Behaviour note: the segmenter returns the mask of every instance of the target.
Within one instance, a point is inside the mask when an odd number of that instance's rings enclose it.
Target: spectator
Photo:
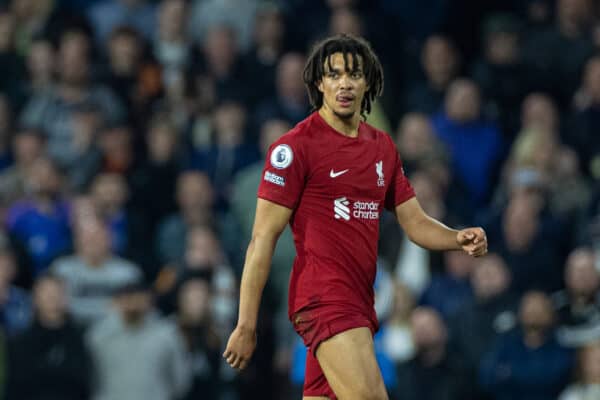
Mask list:
[[[548,296],[541,292],[532,291],[525,294],[521,302],[519,310],[519,317],[520,329],[502,336],[482,359],[480,370],[480,382],[483,388],[497,400],[509,399],[514,400],[521,400],[554,399],[566,385],[573,363],[572,352],[559,345],[554,337],[554,314],[551,302]]]
[[[134,150],[134,141],[132,127],[124,124],[118,124],[106,127],[100,133],[98,140],[98,144],[101,155],[101,159],[98,171],[117,173],[126,175],[134,169],[137,155]]]
[[[511,271],[512,279],[511,288],[518,293],[523,293],[529,289],[536,288],[547,292],[558,290],[562,285],[562,259],[563,255],[560,236],[561,228],[559,223],[544,211],[544,204],[538,193],[533,190],[517,190],[511,196],[507,205],[501,213],[490,221],[485,223],[488,227],[488,235],[490,246],[490,251],[496,252],[505,260]],[[526,175],[519,179],[530,179]]]
[[[528,70],[528,80],[535,89],[547,91],[555,95],[561,104],[566,104],[576,90],[579,75],[584,62],[593,53],[593,47],[589,34],[593,14],[592,9],[592,2],[588,0],[557,0],[556,5],[556,18],[555,25],[531,32],[527,35],[523,45],[523,58]],[[569,53],[570,57],[564,57],[565,52]]]
[[[465,363],[471,380],[476,381],[480,361],[484,355],[494,344],[499,337],[513,329],[517,321],[518,298],[510,290],[510,272],[504,260],[496,254],[489,254],[484,258],[479,260],[470,277],[474,295],[474,301],[466,304],[458,311],[450,323],[451,340],[458,355]],[[483,393],[477,393],[477,398],[483,397]]]
[[[411,322],[413,338],[417,351],[416,357],[408,362],[397,366],[398,384],[403,399],[412,400],[448,400],[469,398],[468,384],[463,366],[459,363],[460,359],[449,352],[447,328],[439,314],[431,308],[424,307],[415,309],[411,317]]]
[[[162,67],[163,83],[166,87],[173,80],[172,75],[183,72],[190,67],[193,59],[193,48],[191,40],[186,34],[188,29],[187,25],[188,9],[186,2],[182,0],[162,0],[158,8],[158,26],[157,33],[152,44],[154,57]]]
[[[91,328],[87,337],[89,346],[95,366],[95,386],[91,398],[95,400],[108,399],[149,400],[177,400],[188,390],[191,377],[191,369],[186,356],[185,342],[173,322],[160,317],[152,312],[152,296],[149,290],[142,285],[136,284],[126,284],[117,289],[114,295],[115,310]]]
[[[228,205],[233,179],[236,173],[245,167],[259,160],[260,156],[257,147],[246,138],[246,130],[247,112],[241,103],[227,101],[220,104],[214,111],[214,133],[215,139],[214,144],[206,150],[195,153],[192,157],[192,167],[202,170],[209,176],[218,196],[218,206],[223,207]]]
[[[456,78],[460,67],[460,57],[454,45],[447,36],[436,35],[432,35],[424,42],[421,52],[421,65],[425,76],[424,80],[416,83],[411,87],[409,87],[403,100],[404,105],[403,108],[408,112],[421,112],[426,114],[430,114],[438,112],[442,106],[446,91],[451,82]]]
[[[215,204],[216,197],[208,176],[202,172],[189,170],[182,172],[178,176],[176,184],[176,200],[179,211],[166,217],[160,222],[155,240],[155,249],[160,265],[176,263],[184,257],[186,237],[190,227],[201,225],[214,227],[219,233],[219,238],[223,244],[227,255],[236,260],[239,252],[239,246],[236,222],[230,214],[216,209]]]
[[[564,278],[565,282],[565,289],[554,294],[553,298],[558,318],[557,338],[563,346],[576,348],[600,339],[600,276],[595,266],[595,256],[591,249],[583,248],[577,248],[571,252],[566,263]]]
[[[596,179],[600,177],[600,142],[595,134],[600,128],[600,56],[598,55],[591,58],[586,62],[581,79],[581,85],[575,94],[573,104],[574,108],[571,114],[565,139],[568,144],[571,144],[581,157],[582,167],[586,174]]]
[[[394,303],[391,314],[384,326],[382,334],[382,351],[396,364],[401,364],[409,361],[415,356],[416,350],[411,327],[410,318],[415,306],[415,301],[409,288],[401,283],[396,283],[394,291]]]
[[[9,207],[15,202],[24,198],[27,196],[27,177],[33,164],[39,158],[44,154],[45,146],[45,137],[42,132],[35,129],[22,129],[13,137],[12,144],[12,152],[14,161],[11,166],[0,172],[0,214],[4,214]]]
[[[436,134],[449,150],[452,160],[452,164],[458,179],[464,183],[476,204],[481,205],[487,200],[491,186],[494,181],[499,163],[503,155],[503,139],[496,125],[492,122],[484,120],[481,115],[481,103],[479,89],[475,83],[468,79],[459,79],[451,83],[445,98],[444,109],[432,117],[432,121]]]
[[[518,113],[518,107],[527,90],[526,72],[521,59],[520,43],[521,39],[521,27],[516,17],[510,14],[493,14],[485,21],[483,31],[483,56],[474,63],[471,75],[482,91],[484,111],[487,115],[501,122],[503,135],[512,136],[516,130],[518,123],[517,117]]]
[[[530,130],[520,133],[513,147],[511,159],[505,164],[504,179],[517,180],[520,175],[528,174],[535,180],[534,185],[538,185],[543,192],[549,209],[554,215],[567,219],[578,215],[586,209],[591,197],[590,191],[579,169],[579,160],[576,153],[571,149],[561,144],[558,137],[546,131],[538,130]],[[511,187],[520,186],[516,182],[503,183]]]
[[[10,105],[9,99],[7,96],[0,92],[0,171],[1,171],[10,165],[12,161],[10,151],[10,144],[12,137],[12,111]]]
[[[69,215],[68,202],[61,193],[62,177],[53,161],[42,157],[34,161],[27,172],[26,184],[29,196],[22,200],[15,202],[8,211],[6,219],[7,230],[17,243],[24,248],[33,266],[32,275],[36,276],[44,271],[56,257],[63,255],[71,248],[71,235],[69,223]]]
[[[476,263],[475,259],[459,252],[446,252],[444,255],[445,272],[433,275],[428,286],[422,294],[419,303],[421,305],[430,307],[436,310],[448,322],[462,308],[473,302],[473,294],[470,282],[470,276]]]
[[[211,308],[213,300],[210,278],[192,275],[181,284],[178,290],[178,306],[177,321],[180,329],[186,341],[188,353],[192,363],[191,367],[193,375],[192,387],[183,400],[191,400],[201,398],[220,398],[219,394],[224,390],[221,380],[221,341],[212,323]]]
[[[358,36],[364,36],[364,27],[363,22],[359,14],[355,11],[348,7],[333,8],[329,21],[329,28],[328,35],[347,34]]]
[[[62,167],[75,168],[75,162],[80,155],[80,151],[75,140],[77,133],[73,124],[74,113],[81,108],[90,107],[96,107],[107,122],[114,123],[125,117],[125,111],[113,93],[105,87],[96,83],[92,78],[92,67],[90,61],[90,45],[88,37],[81,31],[66,31],[61,37],[59,46],[57,63],[59,75],[58,83],[47,91],[34,95],[25,106],[20,116],[21,122],[24,126],[42,128],[48,135],[48,153],[57,160]]]
[[[191,228],[187,235],[185,253],[174,269],[161,271],[165,282],[168,275],[174,274],[173,283],[185,281],[187,276],[197,274],[204,274],[212,277],[212,295],[211,318],[220,338],[224,341],[233,325],[236,311],[236,279],[232,267],[228,264],[215,233],[208,227],[199,225]],[[169,312],[175,308],[177,301],[176,285],[167,285],[163,283],[164,286],[158,286],[163,297],[159,299],[163,309]]]
[[[68,304],[65,292],[65,286],[62,280],[50,275],[41,275],[33,286],[34,319],[33,324],[26,330],[9,341],[8,352],[8,380],[6,392],[6,400],[28,399],[88,399],[91,393],[91,377],[92,363],[84,341],[83,331],[71,319],[68,312]]]
[[[207,32],[201,43],[201,49],[203,58],[203,62],[199,67],[203,73],[210,77],[214,83],[216,92],[216,98],[219,100],[234,100],[243,102],[247,101],[249,95],[248,90],[248,86],[245,82],[244,72],[240,61],[240,51],[235,31],[228,25],[216,25],[210,27]],[[192,26],[200,26],[193,23]]]
[[[253,82],[247,82],[253,87],[251,95],[251,104],[259,104],[263,101],[271,97],[275,96],[275,79],[277,63],[285,49],[285,34],[286,28],[284,19],[283,10],[274,2],[262,2],[259,6],[255,17],[252,44],[248,52],[245,53],[243,62],[246,75],[253,77]]]
[[[421,113],[412,112],[404,115],[399,124],[396,133],[396,144],[402,159],[404,171],[411,176],[421,165],[425,160],[433,158],[445,160],[445,150],[435,135],[432,124],[426,115]]]
[[[302,77],[305,60],[304,56],[298,53],[287,53],[281,57],[277,65],[275,82],[276,92],[275,96],[263,102],[256,110],[255,125],[259,127],[268,119],[282,119],[288,121],[294,125],[298,122],[306,115],[309,110],[309,105]]]
[[[579,353],[577,369],[576,381],[567,387],[560,395],[559,400],[583,400],[600,398],[600,345],[597,343],[592,343],[580,349]]]
[[[58,3],[51,0],[9,0],[10,5],[10,9],[16,20],[15,44],[19,54],[24,55],[28,53],[32,41],[37,37],[47,37],[54,42],[57,42],[61,34],[66,30],[80,30],[90,32],[90,27],[88,21],[83,15],[71,13],[62,3]]]
[[[128,241],[132,239],[129,234],[129,230],[132,222],[125,207],[129,194],[129,189],[123,176],[115,173],[101,173],[96,175],[90,189],[90,195],[96,211],[101,219],[106,222],[110,232],[111,250],[114,254],[124,255],[129,247]]]
[[[26,65],[28,74],[28,78],[25,92],[29,95],[35,95],[49,89],[56,82],[57,68],[57,57],[56,50],[52,42],[47,37],[39,37],[32,40],[31,46],[26,59]]]
[[[23,77],[23,61],[17,52],[15,45],[15,37],[17,25],[17,21],[14,14],[7,9],[0,9],[0,92],[5,93],[12,98],[16,97],[20,94],[18,84],[19,80]],[[22,104],[14,104],[19,106]]]
[[[126,260],[115,256],[112,252],[109,232],[107,226],[100,220],[92,216],[75,221],[75,253],[57,260],[52,266],[53,273],[65,280],[71,313],[76,320],[87,325],[103,318],[108,313],[112,294],[118,287],[128,284],[139,282],[142,278],[141,272],[137,266]]]
[[[116,27],[111,33],[107,45],[107,53],[108,61],[102,79],[105,84],[112,89],[129,111],[131,122],[137,125],[143,122],[143,115],[148,108],[151,101],[158,96],[161,87],[159,66],[152,62],[147,61],[144,56],[147,43],[138,31],[126,26]]]
[[[94,29],[95,36],[98,43],[105,43],[113,29],[118,26],[128,26],[138,31],[149,41],[154,35],[156,24],[156,7],[150,1],[144,0],[109,0],[100,2],[89,9],[88,15]]]
[[[512,277],[512,289],[519,293],[535,288],[549,292],[560,288],[562,284],[562,266],[563,250],[560,239],[561,225],[549,215],[543,212],[543,201],[535,191],[521,190],[513,194],[502,214],[496,217],[488,225],[488,232],[492,245],[490,249],[500,254],[510,268]],[[522,179],[528,179],[525,175]]]
[[[230,26],[233,32],[238,39],[242,50],[247,50],[250,45],[254,20],[259,4],[258,0],[248,0],[244,1],[236,0],[195,0],[192,2],[191,17],[191,26],[195,28],[191,32],[191,34],[197,42],[203,42],[210,32],[215,26],[224,25]]]
[[[15,256],[9,247],[0,248],[0,327],[4,336],[11,336],[24,330],[29,326],[32,317],[31,300],[29,294],[24,290],[14,285],[14,281],[17,274],[17,265]]]
[[[521,104],[521,131],[525,132],[529,130],[536,130],[543,131],[549,135],[560,135],[560,126],[561,124],[559,111],[555,100],[547,94],[540,92],[530,92],[525,98]]]
[[[173,193],[175,193],[176,183],[181,164],[179,149],[180,142],[179,133],[169,117],[161,114],[151,120],[147,129],[145,137],[146,157],[135,168],[130,179],[131,193],[130,207],[136,212],[146,225],[146,231],[135,233],[144,238],[143,243],[151,242],[155,236],[158,222],[177,210]]]

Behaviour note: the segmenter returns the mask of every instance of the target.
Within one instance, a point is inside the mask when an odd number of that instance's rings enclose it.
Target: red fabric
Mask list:
[[[272,145],[263,170],[263,176],[257,196],[294,210],[290,223],[294,236],[297,253],[291,273],[288,310],[290,316],[304,307],[330,306],[358,315],[364,315],[376,322],[373,287],[376,270],[377,246],[379,231],[379,216],[384,207],[391,209],[414,196],[414,192],[403,172],[397,150],[389,135],[361,122],[358,138],[350,138],[334,130],[315,112]]]
[[[303,309],[293,315],[292,320],[295,330],[302,338],[308,349],[305,371],[305,378],[303,392],[303,396],[326,396],[332,400],[336,400],[337,398],[328,383],[316,357],[316,352],[320,344],[324,341],[340,333],[354,328],[363,327],[368,327],[373,335],[377,328],[377,321],[361,315],[350,313],[333,306],[329,307],[308,308]]]

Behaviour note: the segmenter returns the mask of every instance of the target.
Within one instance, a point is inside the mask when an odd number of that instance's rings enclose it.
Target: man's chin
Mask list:
[[[353,118],[356,113],[356,111],[354,110],[338,110],[334,111],[334,113],[337,117],[343,120],[349,120]]]

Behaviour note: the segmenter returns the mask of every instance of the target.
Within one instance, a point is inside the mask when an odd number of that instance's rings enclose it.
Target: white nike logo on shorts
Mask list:
[[[349,171],[349,169],[344,170],[336,172],[332,169],[330,171],[330,176],[331,178],[335,178]]]

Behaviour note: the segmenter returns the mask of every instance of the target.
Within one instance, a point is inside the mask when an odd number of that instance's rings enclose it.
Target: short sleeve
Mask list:
[[[400,158],[396,150],[395,152],[395,157],[393,177],[387,191],[385,201],[385,206],[389,211],[394,211],[395,207],[415,196],[414,190],[404,172]]]
[[[301,145],[295,136],[291,134],[287,134],[271,145],[267,154],[262,174],[261,182],[258,189],[258,197],[292,209],[296,207],[304,188],[307,174],[307,162]]]

